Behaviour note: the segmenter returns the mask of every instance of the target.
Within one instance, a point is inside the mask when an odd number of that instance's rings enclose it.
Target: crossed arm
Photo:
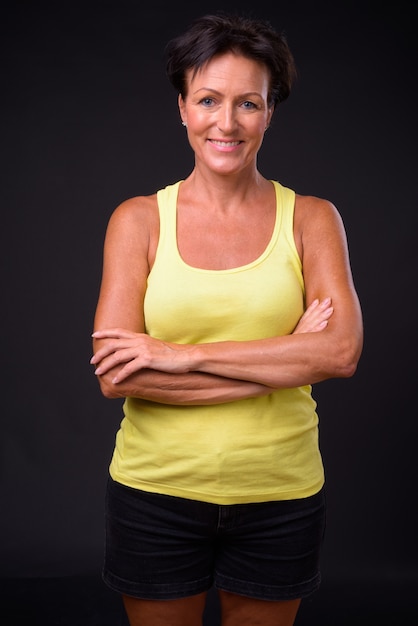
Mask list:
[[[93,333],[94,340],[105,340],[91,360],[92,365],[97,365],[95,372],[101,383],[102,390],[107,397],[119,397],[132,396],[172,404],[209,404],[268,394],[280,386],[296,386],[290,382],[279,384],[273,373],[280,358],[277,344],[279,339],[192,345],[175,344],[154,339],[143,333],[116,328],[100,330]],[[316,333],[325,329],[334,310],[328,298],[320,302],[316,299],[302,317],[293,334]]]
[[[318,207],[318,218],[305,227],[303,254],[304,274],[308,307],[291,335],[244,342],[219,342],[193,345],[175,344],[156,339],[145,334],[141,310],[148,268],[137,250],[146,244],[131,233],[142,233],[132,207],[116,211],[109,225],[105,246],[103,281],[96,316],[93,337],[94,356],[91,360],[104,395],[109,398],[133,396],[162,403],[179,404],[212,404],[269,394],[275,389],[311,384],[333,377],[348,377],[354,374],[362,347],[362,325],[360,308],[352,281],[344,230],[339,217],[332,205],[323,201]]]

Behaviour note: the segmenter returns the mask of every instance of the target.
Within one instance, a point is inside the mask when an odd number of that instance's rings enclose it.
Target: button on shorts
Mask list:
[[[325,526],[325,498],[324,489],[312,496],[300,499],[247,504],[219,505],[142,491],[125,486],[109,478],[106,496],[106,537],[103,578],[107,585],[120,593],[138,598],[167,600],[194,595],[208,590],[211,586],[244,596],[273,601],[302,598],[317,590],[320,583],[319,557]]]

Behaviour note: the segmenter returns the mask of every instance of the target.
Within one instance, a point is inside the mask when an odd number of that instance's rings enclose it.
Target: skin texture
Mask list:
[[[103,277],[94,324],[92,363],[103,394],[109,398],[133,396],[171,404],[209,404],[269,394],[274,389],[315,383],[333,377],[348,377],[354,374],[362,348],[363,334],[361,313],[351,274],[345,231],[338,210],[327,200],[309,196],[296,196],[293,238],[302,261],[306,291],[306,311],[291,335],[247,342],[224,342],[195,345],[180,345],[154,339],[144,333],[143,303],[147,277],[154,261],[159,233],[158,209],[155,195],[129,199],[116,208],[109,222],[104,249]],[[194,76],[189,73],[187,96],[179,99],[179,110],[195,155],[195,168],[180,187],[178,201],[178,247],[183,260],[191,266],[215,270],[237,267],[252,262],[264,251],[272,235],[275,217],[275,197],[273,185],[257,170],[257,155],[273,113],[267,102],[269,74],[264,66],[247,58],[228,53],[213,59]],[[300,601],[267,602],[220,592],[223,626],[292,626]],[[205,599],[203,595],[163,602],[124,598],[131,626],[200,625]]]
[[[295,600],[279,602],[267,602],[220,591],[219,593],[222,616],[222,626],[291,626],[294,622],[301,600]],[[207,594],[200,594],[189,598],[162,602],[138,600],[134,598],[124,597],[124,603],[130,622],[131,626],[201,626],[203,613]]]

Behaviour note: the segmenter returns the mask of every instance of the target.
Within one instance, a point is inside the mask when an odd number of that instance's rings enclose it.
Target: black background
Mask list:
[[[415,396],[417,369],[416,227],[417,223],[416,33],[411,4],[370,2],[201,2],[193,4],[130,1],[8,3],[1,10],[2,85],[1,114],[2,181],[1,185],[2,321],[1,343],[2,365],[1,427],[0,577],[40,578],[95,575],[100,572],[103,540],[103,495],[114,438],[121,416],[121,402],[102,399],[90,365],[92,324],[100,280],[102,245],[107,221],[115,206],[129,196],[147,194],[188,175],[193,160],[177,110],[176,95],[165,77],[164,47],[168,39],[182,31],[194,17],[217,9],[238,10],[268,19],[286,34],[300,73],[290,99],[277,109],[258,160],[262,172],[299,192],[330,198],[341,212],[348,235],[353,273],[364,313],[365,345],[357,373],[352,379],[328,381],[314,387],[319,406],[321,444],[326,468],[329,515],[323,558],[324,581],[418,585],[416,489],[417,415]]]

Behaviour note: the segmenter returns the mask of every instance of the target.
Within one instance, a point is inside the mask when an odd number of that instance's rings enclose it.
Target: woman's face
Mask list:
[[[269,124],[274,109],[268,106],[269,74],[268,69],[261,63],[233,53],[227,53],[214,58],[193,76],[192,69],[187,73],[187,95],[184,99],[179,95],[179,105],[181,117],[187,126],[189,142],[195,153],[196,165],[221,174],[233,174],[255,166],[257,154],[262,142],[265,131]]]

